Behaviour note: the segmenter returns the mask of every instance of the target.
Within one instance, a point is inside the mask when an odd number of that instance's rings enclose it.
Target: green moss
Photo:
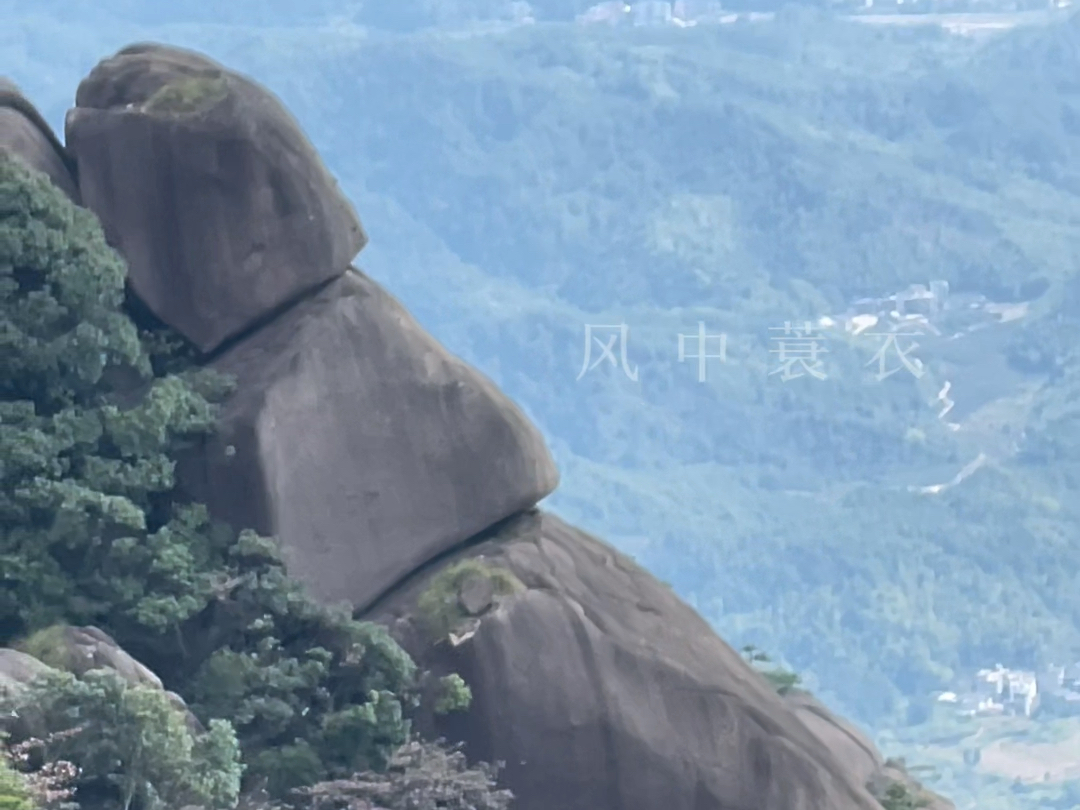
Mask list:
[[[70,672],[74,670],[74,662],[72,658],[72,651],[66,640],[67,625],[57,624],[40,630],[13,645],[17,649],[37,659],[46,665],[52,668]]]
[[[171,115],[188,115],[209,109],[224,99],[228,93],[228,84],[226,79],[221,73],[215,73],[187,77],[168,83],[151,96],[144,106],[144,110],[149,113]]]
[[[452,565],[436,575],[417,601],[418,615],[426,631],[436,640],[444,639],[467,618],[459,603],[459,589],[467,581],[475,577],[483,577],[490,581],[495,595],[507,595],[525,590],[523,584],[513,573],[501,568],[490,566],[477,559],[470,559]]]

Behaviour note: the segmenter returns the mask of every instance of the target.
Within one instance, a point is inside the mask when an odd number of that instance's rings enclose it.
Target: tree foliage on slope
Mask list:
[[[352,779],[314,785],[296,792],[312,810],[332,810],[343,806],[352,807],[356,799],[370,801],[375,806],[389,810],[506,810],[511,806],[512,794],[496,787],[496,769],[482,763],[475,767],[469,767],[464,753],[456,747],[448,748],[438,744],[412,742],[396,752],[385,773],[359,775]]]
[[[150,360],[135,325],[122,311],[125,269],[119,257],[108,248],[93,215],[68,203],[47,181],[7,159],[0,168],[0,528],[0,556],[5,584],[0,600],[0,635],[5,638],[60,620],[140,626],[162,631],[197,613],[211,588],[206,562],[212,552],[202,535],[198,510],[172,506],[166,498],[175,485],[169,452],[177,440],[208,429],[213,421],[211,404],[183,378],[174,376],[153,380]],[[132,408],[119,407],[117,381],[125,378],[149,382],[149,389]]]
[[[393,750],[408,739],[407,711],[419,701],[419,678],[414,663],[383,629],[314,604],[286,574],[274,543],[249,531],[236,533],[211,523],[204,507],[179,499],[175,477],[175,454],[213,426],[214,404],[227,390],[226,382],[185,363],[176,340],[151,322],[138,326],[125,308],[124,263],[107,245],[95,217],[70,203],[47,179],[0,154],[0,644],[59,622],[100,626],[184,696],[201,719],[228,718],[237,728],[250,777],[266,779],[274,791],[384,765]]]
[[[78,767],[76,786],[80,799],[90,792],[102,797],[94,806],[115,806],[123,810],[136,807],[146,810],[193,805],[215,810],[234,807],[239,795],[242,770],[235,731],[226,720],[212,719],[208,730],[197,734],[187,724],[183,713],[173,706],[165,692],[153,686],[130,684],[113,670],[91,670],[80,680],[70,673],[58,672],[45,676],[19,695],[16,704],[50,732],[42,743],[42,756],[49,761],[70,761]]]

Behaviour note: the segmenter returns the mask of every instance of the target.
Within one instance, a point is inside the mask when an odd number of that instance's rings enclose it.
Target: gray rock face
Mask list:
[[[505,762],[504,783],[515,793],[520,810],[881,810],[865,786],[861,764],[845,762],[804,725],[785,701],[668,588],[608,546],[547,514],[531,513],[509,522],[490,538],[447,561],[442,571],[462,560],[479,560],[492,571],[511,572],[525,588],[496,598],[499,604],[478,620],[461,619],[473,632],[433,639],[423,615],[424,593],[439,593],[439,572],[428,572],[391,593],[367,614],[385,623],[418,660],[438,672],[458,672],[472,688],[474,702],[468,713],[424,720],[425,730],[465,742],[471,758]]]
[[[16,157],[31,168],[43,172],[75,202],[79,201],[77,186],[70,170],[69,161],[65,150],[35,107],[23,96],[16,85],[0,76],[0,151]]]
[[[41,732],[40,725],[41,719],[38,713],[31,711],[14,711],[12,707],[18,706],[26,687],[39,677],[47,674],[53,670],[35,658],[23,652],[8,648],[0,648],[0,735],[7,734],[18,739],[37,735]]]
[[[35,658],[25,653],[9,648],[0,648],[0,699],[12,697],[19,693],[28,684],[38,677],[48,673],[50,668]]]
[[[223,520],[278,537],[290,573],[306,583],[316,598],[363,607],[421,565],[495,523],[537,503],[557,486],[558,474],[541,435],[519,409],[484,376],[447,352],[388,294],[360,272],[351,271],[224,353],[212,367],[234,377],[238,386],[221,413],[218,434],[180,469],[187,488]]]
[[[82,201],[100,218],[108,240],[127,258],[131,287],[153,313],[204,351],[210,351],[282,305],[345,271],[367,240],[359,219],[294,119],[271,92],[201,55],[160,45],[136,45],[100,63],[82,83],[66,122],[66,142],[77,163]]]
[[[884,759],[873,743],[865,734],[848,722],[837,717],[815,698],[807,693],[795,691],[786,695],[786,701],[801,721],[830,751],[834,752],[861,784],[869,784],[884,766]]]

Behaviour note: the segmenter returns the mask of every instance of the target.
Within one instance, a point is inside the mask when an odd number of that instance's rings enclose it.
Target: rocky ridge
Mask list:
[[[348,601],[360,616],[385,623],[415,659],[436,671],[460,673],[473,688],[474,704],[464,715],[420,718],[421,730],[465,742],[470,757],[505,762],[504,779],[522,810],[875,810],[881,780],[899,779],[868,740],[806,695],[780,696],[671,591],[624,555],[534,506],[557,487],[558,473],[537,428],[489,380],[444,350],[387,292],[351,264],[368,239],[358,217],[296,123],[271,92],[201,55],[161,45],[139,44],[102,61],[79,87],[62,146],[11,85],[0,86],[0,147],[41,171],[98,216],[111,243],[128,261],[130,288],[144,305],[203,352],[203,362],[236,378],[237,387],[221,413],[219,432],[181,465],[185,486],[223,520],[277,537],[292,574],[322,601]],[[79,628],[65,640],[85,664],[147,676],[92,628]],[[7,650],[0,658],[0,682],[11,684],[31,676],[37,667]]]

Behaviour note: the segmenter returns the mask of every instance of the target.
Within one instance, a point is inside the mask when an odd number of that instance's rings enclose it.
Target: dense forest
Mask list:
[[[59,125],[77,79],[103,54],[132,39],[160,38],[205,49],[267,83],[295,112],[359,209],[372,241],[359,260],[447,346],[486,372],[544,428],[565,481],[549,506],[619,544],[689,599],[730,640],[774,651],[818,693],[877,729],[926,719],[933,693],[966,672],[998,662],[1017,667],[1080,658],[1080,443],[1080,360],[1070,338],[1080,312],[1080,20],[1012,32],[987,42],[951,36],[936,29],[889,30],[848,24],[811,9],[788,8],[771,23],[677,29],[597,30],[542,22],[492,35],[362,33],[334,16],[340,4],[233,6],[238,19],[138,18],[117,2],[96,5],[89,29],[49,17],[41,4],[14,4],[17,22],[0,33],[4,67]],[[1028,305],[1026,316],[949,345],[924,340],[925,376],[902,373],[875,380],[872,348],[841,336],[829,340],[825,376],[783,381],[773,374],[774,328],[844,312],[854,300],[945,280],[952,295]],[[626,325],[627,373],[606,363],[581,375],[587,325]],[[697,334],[698,324],[727,339],[725,360],[711,360],[701,382],[696,360],[679,361],[677,336]],[[954,385],[956,431],[938,417],[933,396],[947,380]],[[987,461],[961,484],[929,495],[917,488],[948,481],[981,453]],[[400,6],[421,17],[428,5]]]

